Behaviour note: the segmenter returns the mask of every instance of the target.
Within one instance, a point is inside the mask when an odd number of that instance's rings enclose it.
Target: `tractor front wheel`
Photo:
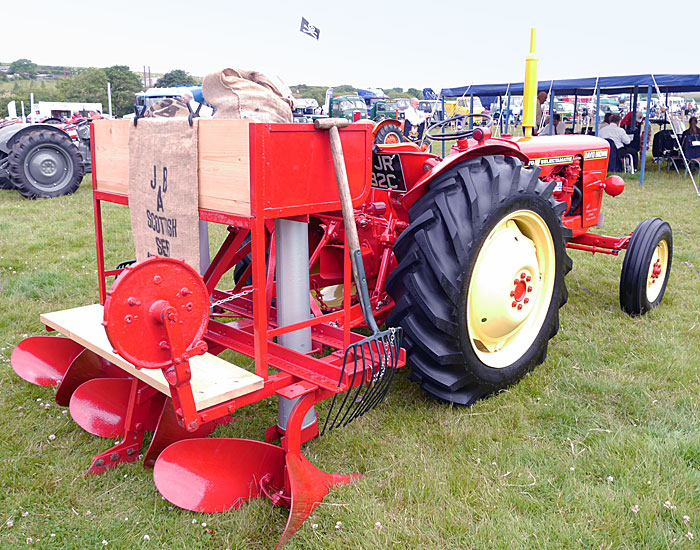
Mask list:
[[[9,157],[8,169],[12,182],[19,193],[28,198],[54,197],[70,194],[76,191],[82,181],[84,170],[80,153],[69,137],[65,134],[50,130],[35,130],[21,137],[13,147]]]
[[[395,144],[407,141],[401,130],[400,126],[392,124],[386,124],[379,129],[375,137],[375,144]]]
[[[673,245],[672,240],[672,231],[670,225],[659,218],[652,218],[641,221],[633,233],[628,246],[623,263],[620,282],[620,305],[625,312],[631,315],[643,315],[658,305],[662,300],[667,284],[671,269]]]
[[[526,167],[515,157],[492,156],[468,160],[436,177],[427,192],[409,211],[410,225],[397,240],[394,250],[399,265],[388,280],[388,290],[397,303],[386,323],[403,326],[408,361],[412,367],[411,375],[429,395],[440,400],[468,405],[481,397],[513,384],[545,359],[549,340],[559,329],[559,309],[568,299],[564,279],[572,264],[565,251],[565,235],[570,234],[560,223],[565,205],[552,199],[553,186],[538,179],[539,169]]]

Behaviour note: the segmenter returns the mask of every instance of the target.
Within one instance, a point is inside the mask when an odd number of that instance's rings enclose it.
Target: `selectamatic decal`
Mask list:
[[[574,158],[572,154],[568,156],[549,157],[533,159],[530,161],[530,165],[541,166],[568,164],[572,163]]]
[[[584,160],[599,159],[603,159],[608,157],[608,149],[601,149],[597,150],[590,150],[584,152]]]

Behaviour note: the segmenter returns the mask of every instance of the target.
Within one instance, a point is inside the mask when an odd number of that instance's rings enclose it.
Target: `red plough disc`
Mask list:
[[[89,433],[106,438],[118,438],[124,435],[124,427],[132,382],[128,379],[118,378],[97,378],[84,383],[77,388],[70,399],[70,413],[76,423]]]
[[[167,500],[181,508],[193,511],[209,513],[222,512],[232,508],[238,508],[249,499],[261,495],[260,482],[264,475],[269,475],[269,486],[280,490],[284,484],[285,451],[279,447],[258,441],[230,438],[185,439],[172,444],[161,453],[154,466],[154,481],[159,491]]]
[[[35,336],[23,340],[15,348],[11,356],[11,365],[14,371],[23,379],[33,384],[44,386],[53,386],[59,383],[73,361],[85,349],[81,345],[67,338],[51,336]]]
[[[206,422],[201,424],[198,429],[193,432],[188,431],[179,425],[173,406],[172,399],[167,399],[164,404],[152,439],[144,458],[144,467],[152,468],[161,452],[175,442],[186,439],[199,438],[203,438],[209,435],[220,425],[226,425],[234,419],[230,416],[225,416],[212,421]]]
[[[65,406],[69,406],[71,396],[76,389],[86,381],[97,378],[129,378],[128,374],[120,368],[103,358],[88,349],[84,349],[75,359],[71,364],[60,383],[55,398],[58,405]]]

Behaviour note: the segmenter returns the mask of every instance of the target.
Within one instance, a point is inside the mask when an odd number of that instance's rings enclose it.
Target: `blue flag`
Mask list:
[[[320,35],[320,29],[312,25],[302,16],[300,31],[318,40]]]

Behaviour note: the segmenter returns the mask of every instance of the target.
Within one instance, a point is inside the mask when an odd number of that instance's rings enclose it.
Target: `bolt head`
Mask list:
[[[532,278],[532,277],[528,275],[526,278],[526,282],[530,282]]]
[[[520,274],[520,278],[523,279],[527,278],[526,277],[526,273],[524,272],[523,272]]]
[[[153,278],[153,280],[154,284],[158,285],[159,284],[162,282],[162,277],[158,275],[155,275]]]
[[[511,297],[514,297],[515,293],[515,291],[511,291],[510,294]]]
[[[524,298],[523,302],[526,304],[529,303],[529,298],[525,297],[527,298]]]
[[[517,309],[520,310],[521,310],[523,306],[522,304],[518,304]]]
[[[514,309],[517,305],[517,302],[515,301],[512,302],[512,306]]]
[[[528,286],[527,288],[527,292],[532,292],[533,288],[532,286]]]

